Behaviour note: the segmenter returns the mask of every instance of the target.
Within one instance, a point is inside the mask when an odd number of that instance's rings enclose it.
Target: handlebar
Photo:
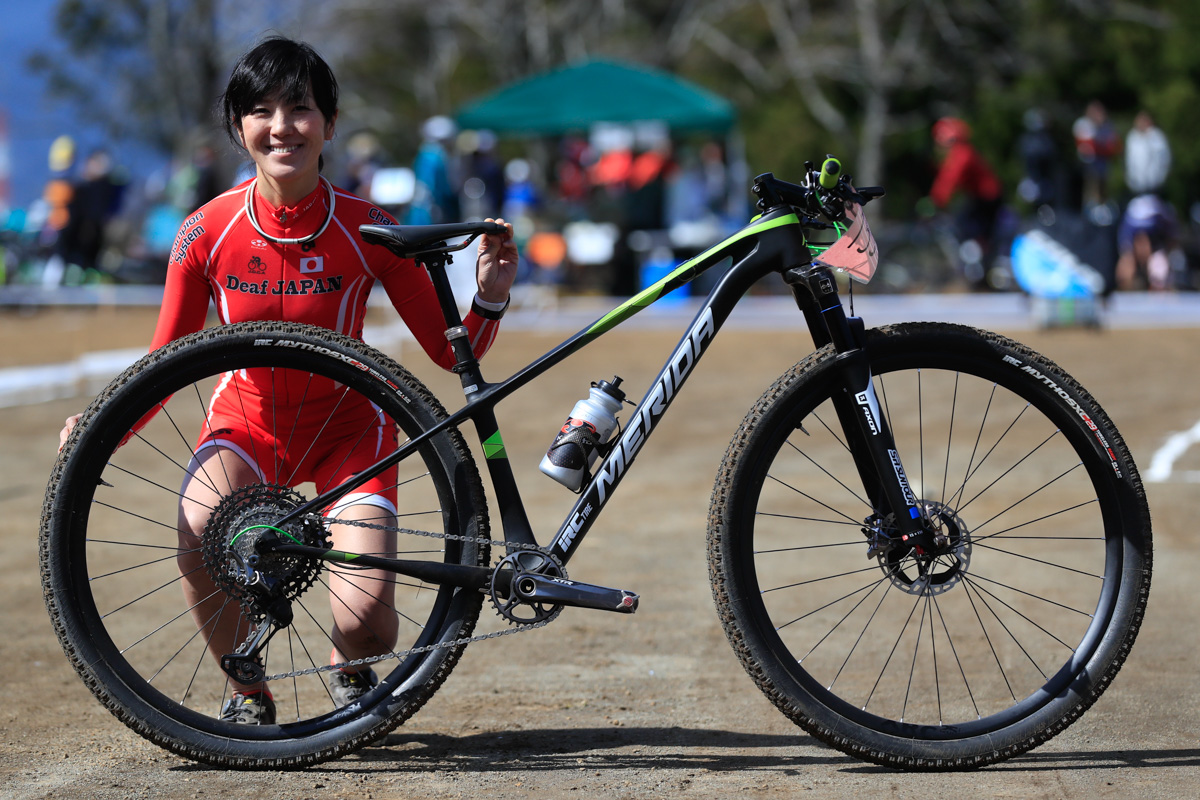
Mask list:
[[[832,156],[827,156],[822,165],[818,181],[820,186],[826,189],[833,189],[836,187],[842,168],[840,161]]]
[[[845,219],[843,208],[844,202],[854,202],[863,205],[885,193],[882,187],[854,188],[850,175],[844,173],[840,160],[831,155],[827,155],[818,171],[812,162],[805,162],[806,172],[803,182],[796,184],[778,179],[771,173],[764,173],[755,178],[752,191],[758,198],[757,207],[763,212],[782,205],[791,206],[804,216],[815,219],[822,217],[839,222]]]

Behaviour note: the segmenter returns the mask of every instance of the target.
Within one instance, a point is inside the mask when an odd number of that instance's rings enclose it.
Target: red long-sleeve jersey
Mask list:
[[[431,359],[447,369],[456,360],[444,333],[446,326],[429,275],[412,261],[396,257],[384,248],[363,244],[358,232],[359,224],[395,224],[389,215],[370,203],[323,183],[294,207],[273,208],[246,183],[210,201],[186,220],[178,233],[170,259],[163,302],[151,350],[203,327],[211,299],[223,324],[259,320],[293,321],[317,325],[361,340],[369,292],[377,280],[382,283],[394,306]],[[262,368],[227,373],[217,382],[196,450],[219,445],[238,453],[266,481],[293,484],[313,479],[322,491],[374,462],[395,445],[395,429],[377,407],[328,378],[316,378],[300,370],[271,370]],[[472,310],[464,319],[475,354],[482,357],[493,342],[499,323]],[[395,482],[388,472],[363,486],[356,502],[374,502],[394,511]],[[257,231],[246,212],[249,192],[259,226],[272,239],[301,239],[327,225],[316,239],[305,245],[273,242]],[[283,442],[274,438],[287,432]]]
[[[203,327],[210,298],[222,323],[258,320],[292,321],[318,325],[361,340],[369,292],[377,280],[381,282],[395,308],[430,358],[447,370],[455,363],[451,348],[444,335],[445,325],[429,275],[411,260],[398,258],[382,247],[364,245],[358,233],[359,224],[395,224],[391,216],[367,201],[335,188],[334,214],[324,232],[308,245],[273,243],[259,234],[245,214],[249,181],[213,199],[186,220],[177,235],[170,258],[163,304],[151,346],[151,350]],[[253,198],[256,221],[270,237],[297,240],[319,229],[329,213],[330,198],[324,182],[294,207],[273,208],[254,191]],[[499,324],[472,311],[464,319],[475,354],[481,357],[493,343]]]

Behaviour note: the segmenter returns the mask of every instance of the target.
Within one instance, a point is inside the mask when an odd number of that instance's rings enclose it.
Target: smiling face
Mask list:
[[[243,144],[256,165],[259,193],[274,206],[294,204],[316,188],[319,178],[319,163],[323,144],[332,137],[336,118],[327,119],[317,106],[309,89],[299,100],[288,100],[278,93],[262,99],[251,107],[236,123]]]

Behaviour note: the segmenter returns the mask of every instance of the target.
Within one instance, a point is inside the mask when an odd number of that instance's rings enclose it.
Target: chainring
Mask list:
[[[521,550],[505,557],[494,569],[490,589],[490,598],[498,614],[513,624],[526,625],[545,623],[557,615],[563,607],[557,604],[531,603],[519,597],[514,585],[522,573],[536,573],[566,579],[565,569],[550,554],[539,550]]]

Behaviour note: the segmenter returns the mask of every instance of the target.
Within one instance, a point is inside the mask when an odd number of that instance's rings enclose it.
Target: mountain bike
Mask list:
[[[818,348],[775,381],[744,417],[718,469],[710,506],[707,547],[713,598],[728,640],[752,679],[781,712],[820,741],[860,758],[902,769],[964,769],[994,763],[1042,744],[1074,722],[1108,687],[1131,649],[1146,607],[1151,573],[1151,525],[1142,482],[1121,436],[1095,400],[1058,365],[1013,340],[966,326],[916,322],[869,329],[842,304],[837,271],[868,281],[879,257],[862,207],[882,189],[856,188],[831,156],[794,184],[764,173],[753,184],[760,214],[736,232],[501,382],[486,382],[467,340],[444,268],[449,257],[492,223],[363,227],[364,240],[425,264],[438,292],[466,401],[451,414],[412,374],[365,343],[301,324],[255,322],[204,330],[156,350],[114,380],[87,409],[54,464],[41,521],[40,556],[46,604],[65,652],[88,687],[115,716],[146,738],[189,759],[236,768],[298,767],[341,756],[378,739],[416,712],[444,682],[469,643],[547,626],[567,607],[634,613],[638,594],[578,581],[566,568],[738,302],[757,280],[777,274],[790,289]],[[495,405],[674,289],[717,265],[727,268],[622,426],[598,451],[570,512],[548,540],[532,530],[495,416]],[[323,412],[334,429],[341,402],[372,402],[397,430],[399,446],[346,483],[326,491],[261,482],[239,487],[213,507],[199,547],[183,548],[175,538],[183,480],[206,480],[190,459],[214,383],[234,392],[256,388],[269,418],[276,386],[299,398],[314,381],[333,381],[339,398]],[[329,664],[330,609],[371,580],[394,582],[400,645],[371,657]],[[346,552],[331,545],[329,509],[363,482],[394,469],[397,516],[371,523],[386,546],[376,552]],[[178,586],[186,570],[206,571],[222,618],[238,627],[238,647],[217,661]],[[230,678],[269,685],[280,711],[275,725],[236,725],[217,718]],[[369,665],[383,673],[375,689],[339,709],[325,687],[328,670]],[[478,436],[503,534],[494,536],[482,479],[461,431],[469,422]],[[292,459],[288,418],[271,418],[276,452],[255,454],[255,461]],[[485,602],[511,624],[490,634],[475,632]]]

